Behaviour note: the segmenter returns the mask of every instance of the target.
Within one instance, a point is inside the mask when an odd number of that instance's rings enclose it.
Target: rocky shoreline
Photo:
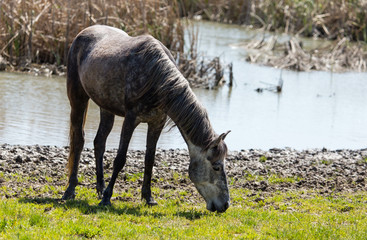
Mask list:
[[[345,149],[341,150],[311,149],[300,151],[288,148],[282,149],[275,148],[266,151],[253,149],[230,152],[226,160],[227,175],[230,188],[247,189],[260,196],[265,196],[273,192],[299,190],[311,190],[323,194],[366,191],[367,149],[351,150]],[[2,144],[0,148],[0,188],[5,185],[7,189],[6,194],[0,190],[0,197],[17,197],[22,196],[21,189],[30,188],[36,192],[46,184],[52,186],[64,188],[67,182],[66,175],[66,167],[68,147],[42,146],[25,146]],[[166,198],[168,193],[164,190],[175,190],[175,197],[181,197],[180,192],[186,192],[184,198],[194,202],[198,200],[198,194],[188,176],[189,157],[187,149],[173,149],[167,150],[157,149],[155,167],[153,171],[153,186],[163,190],[158,193],[158,198]],[[139,197],[142,180],[144,161],[144,151],[129,151],[126,165],[117,182],[115,192],[126,192],[130,189],[136,189],[134,196],[126,197],[116,197],[125,200]],[[80,184],[84,187],[95,189],[95,166],[93,149],[84,149],[79,172],[83,179]],[[106,151],[104,165],[107,182],[112,171],[112,163],[116,153],[116,149]],[[51,192],[40,192],[39,197],[51,197]],[[25,177],[28,181],[17,181],[15,176]],[[60,198],[62,193],[60,189]]]

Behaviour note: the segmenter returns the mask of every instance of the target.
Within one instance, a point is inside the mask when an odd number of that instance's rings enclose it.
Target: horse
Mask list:
[[[111,205],[111,198],[116,178],[125,165],[129,142],[136,127],[141,123],[147,123],[148,127],[143,181],[141,195],[143,200],[150,206],[157,204],[151,194],[151,180],[157,142],[162,130],[168,120],[177,126],[188,147],[190,160],[189,169],[189,177],[205,201],[207,210],[221,212],[226,211],[230,204],[230,199],[226,176],[224,159],[227,153],[227,147],[224,140],[229,132],[219,135],[214,132],[205,109],[199,102],[190,87],[188,82],[180,72],[170,51],[158,40],[149,35],[144,35],[132,37],[120,29],[102,25],[95,25],[84,29],[74,39],[68,53],[67,66],[67,93],[71,108],[70,119],[70,146],[67,166],[68,170],[68,186],[61,199],[75,199],[75,188],[78,183],[77,175],[80,158],[84,143],[84,129],[89,99],[95,102],[100,108],[100,122],[94,142],[94,151],[96,162],[97,190],[98,196],[102,199],[99,205]],[[113,163],[113,174],[106,189],[103,174],[103,157],[105,150],[106,140],[113,126],[115,115],[124,117],[118,151]]]

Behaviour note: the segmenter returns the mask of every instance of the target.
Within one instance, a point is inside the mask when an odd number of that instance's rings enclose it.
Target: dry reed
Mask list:
[[[201,77],[209,79],[214,77],[214,81],[204,81],[199,78],[196,64],[198,56],[196,49],[191,48],[190,54],[184,54],[184,28],[178,12],[177,1],[143,0],[64,0],[1,0],[0,5],[0,55],[6,59],[10,66],[15,66],[22,71],[34,71],[38,73],[44,71],[49,74],[64,70],[63,66],[66,62],[66,56],[71,42],[78,32],[91,25],[102,24],[113,26],[121,29],[133,36],[148,33],[158,39],[172,51],[178,60],[180,68],[193,86],[204,86],[209,87],[210,82],[215,82],[216,86],[221,83],[223,79],[218,80],[220,71],[215,71],[221,67],[219,60],[215,60],[218,66],[214,69],[215,75],[211,74],[212,70],[207,70],[206,75]],[[189,45],[195,45],[197,33],[193,32],[191,36]],[[54,64],[48,67],[31,68],[35,64]],[[190,74],[185,73],[187,68],[194,69]]]
[[[289,69],[299,71],[320,70],[338,72],[343,72],[351,70],[356,71],[367,71],[367,52],[361,44],[354,43],[350,43],[347,38],[343,38],[334,44],[331,43],[324,47],[315,49],[304,49],[302,42],[293,37],[290,40],[283,43],[278,43],[276,35],[268,39],[254,40],[242,46],[251,51],[247,58],[247,61],[271,66],[282,69]]]
[[[367,41],[367,0],[339,0],[335,1],[323,0],[283,0],[279,1],[267,0],[179,0],[180,12],[181,15],[192,17],[198,15],[205,19],[229,23],[244,24],[262,28],[273,31],[277,30],[288,33],[297,34],[310,37],[311,36],[323,37],[333,39],[347,37],[352,40],[360,40]]]
[[[0,54],[8,59],[12,64],[19,65],[23,65],[30,62],[45,63],[54,63],[61,64],[65,63],[68,48],[73,38],[79,31],[88,26],[96,24],[104,24],[117,27],[126,31],[131,35],[136,35],[145,33],[149,33],[160,40],[172,50],[178,51],[182,51],[183,47],[183,28],[175,10],[175,5],[173,0],[168,5],[168,1],[148,0],[135,1],[133,0],[96,0],[98,1],[84,0],[80,1],[74,0],[16,0],[2,0],[0,7]]]

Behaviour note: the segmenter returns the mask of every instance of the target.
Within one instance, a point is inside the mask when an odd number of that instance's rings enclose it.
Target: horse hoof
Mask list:
[[[99,204],[99,206],[111,206],[112,205],[110,201],[108,200],[102,200]]]
[[[98,199],[102,199],[104,190],[105,190],[105,186],[103,183],[102,185],[98,185],[96,189],[98,197]]]
[[[103,199],[103,191],[97,191],[98,199]]]
[[[71,192],[66,191],[62,197],[62,200],[68,200],[75,199],[76,194],[74,192],[70,193]]]
[[[150,201],[147,201],[147,205],[150,206],[155,206],[159,204],[153,199],[150,199]]]

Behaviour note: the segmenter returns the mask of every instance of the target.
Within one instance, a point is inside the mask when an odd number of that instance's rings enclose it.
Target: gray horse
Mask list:
[[[85,29],[78,34],[72,44],[68,54],[67,77],[67,92],[71,107],[70,140],[70,151],[68,159],[69,180],[67,189],[63,195],[63,199],[75,199],[75,188],[78,182],[77,175],[79,162],[84,143],[84,127],[89,99],[93,100],[100,108],[100,123],[97,134],[94,140],[94,147],[96,162],[97,184],[97,191],[102,200],[99,205],[111,205],[110,201],[117,176],[124,166],[129,143],[134,130],[138,124],[144,122],[148,124],[144,177],[142,189],[142,197],[148,205],[157,205],[151,194],[151,180],[157,141],[168,118],[172,120],[178,128],[188,146],[190,158],[189,173],[190,178],[206,202],[208,210],[213,211],[224,212],[230,205],[229,194],[225,172],[224,159],[227,153],[227,147],[223,140],[229,132],[217,136],[212,128],[206,111],[198,101],[189,86],[188,82],[179,71],[169,50],[159,41],[148,35],[131,37],[121,30],[107,26],[95,25]],[[123,124],[118,152],[113,164],[113,173],[106,190],[103,175],[103,158],[106,140],[112,128],[115,114],[125,118]]]

